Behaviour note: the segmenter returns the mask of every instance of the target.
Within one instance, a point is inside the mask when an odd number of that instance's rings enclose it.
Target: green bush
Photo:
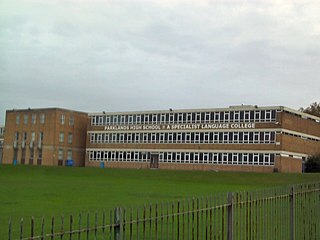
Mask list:
[[[308,158],[305,165],[305,172],[320,172],[320,154],[316,154],[318,155],[314,155],[309,157]]]

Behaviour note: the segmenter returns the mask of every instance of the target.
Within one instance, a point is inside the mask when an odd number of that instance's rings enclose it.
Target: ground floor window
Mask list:
[[[159,162],[167,163],[204,164],[212,164],[235,165],[256,165],[269,166],[274,165],[275,157],[275,153],[258,153],[218,152],[198,152],[162,151],[157,153],[159,156]],[[102,150],[100,151],[89,151],[88,153],[90,161],[111,161],[134,162],[146,162],[150,161],[151,152],[129,151],[106,151]]]

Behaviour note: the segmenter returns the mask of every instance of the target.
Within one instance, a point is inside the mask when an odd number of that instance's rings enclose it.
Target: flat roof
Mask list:
[[[88,113],[75,110],[62,108],[54,107],[50,108],[35,108],[19,109],[13,109],[5,111],[7,112],[22,112],[39,111],[58,111],[73,112],[77,113],[84,114],[88,115]]]
[[[179,109],[157,110],[135,111],[112,112],[102,111],[101,112],[89,113],[88,116],[93,116],[105,114],[106,115],[119,115],[126,114],[124,115],[133,114],[147,114],[176,113],[197,112],[205,112],[224,111],[251,110],[280,110],[287,111],[301,116],[319,121],[320,121],[320,118],[316,116],[301,112],[287,107],[281,106],[268,106],[246,105],[232,105],[232,106],[221,108],[213,108],[185,109]]]

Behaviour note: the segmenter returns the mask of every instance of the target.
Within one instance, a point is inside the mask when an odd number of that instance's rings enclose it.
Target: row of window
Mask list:
[[[270,122],[276,120],[276,110],[253,110],[249,111],[230,111],[208,112],[200,112],[178,113],[171,113],[137,114],[109,115],[104,114],[91,116],[91,126],[99,125],[103,125],[140,124],[163,124],[170,123],[174,124],[191,123],[197,123],[220,122]]]
[[[25,142],[28,140],[28,132],[22,132],[21,136],[21,140]],[[30,141],[32,142],[36,141],[36,134],[33,130],[30,134]],[[44,134],[43,132],[39,132],[38,135],[38,141],[42,142],[44,138]],[[19,141],[20,137],[20,133],[19,132],[15,132],[14,140],[17,141]]]
[[[63,160],[64,153],[64,149],[60,148],[59,150],[58,148],[58,160]],[[73,159],[72,156],[72,150],[67,150],[67,158],[68,160],[72,160]]]
[[[59,141],[60,143],[64,143],[65,139],[64,141],[65,137],[65,133],[64,132],[60,132],[59,135]],[[68,133],[68,144],[72,144],[73,140],[73,135],[72,133]]]
[[[26,132],[22,132],[21,136],[21,140],[24,142],[26,142],[28,139],[28,133]],[[60,143],[64,143],[65,139],[65,134],[64,132],[60,132],[59,135],[59,141]],[[30,135],[30,142],[35,142],[36,138],[36,134],[35,132],[31,132]],[[39,132],[38,139],[38,141],[43,142],[44,137],[44,133],[43,132]],[[73,140],[73,135],[72,133],[68,133],[68,143],[71,144],[72,144]],[[15,141],[19,141],[20,135],[20,133],[19,132],[15,132],[15,136],[14,137]]]
[[[294,134],[286,132],[282,132],[282,134],[291,136],[300,138],[304,140],[314,141],[318,141],[319,143],[320,139],[319,138],[313,137],[307,137],[296,134]]]
[[[197,144],[224,143],[228,144],[233,143],[245,144],[254,143],[258,144],[265,143],[275,143],[276,136],[276,132],[176,132],[172,133],[90,133],[90,143],[96,143],[98,144],[102,143],[106,144],[111,143],[184,143]]]
[[[39,116],[39,120],[40,124],[44,124],[45,122],[45,114],[43,113],[42,112]],[[31,124],[35,125],[37,121],[37,114],[32,114],[31,117]],[[25,125],[28,124],[29,120],[29,116],[28,114],[24,114],[23,117],[23,122]],[[64,125],[65,124],[65,120],[66,118],[64,114],[61,114],[60,117],[60,124]],[[75,117],[71,116],[69,118],[69,126],[73,126],[74,124],[74,118]],[[18,113],[16,116],[16,124],[19,125],[20,123],[20,116]]]
[[[209,152],[205,153],[199,152],[158,152],[158,158],[160,163],[180,163],[203,164],[217,164],[240,165],[274,165],[275,154],[265,153],[215,153]],[[151,156],[151,152],[124,151],[89,151],[89,161],[107,161],[130,162],[150,162]]]
[[[41,160],[42,158],[42,149],[37,149],[37,150],[33,148],[22,148],[21,153],[21,163],[25,161],[26,157],[27,150],[29,154],[29,159],[34,159],[35,155],[35,151],[37,155],[37,159]],[[17,159],[18,157],[18,149],[14,149],[14,154],[13,159]]]
[[[40,124],[44,124],[45,120],[45,114],[43,113],[42,112],[39,116],[39,120]],[[37,116],[36,114],[32,114],[31,117],[31,122],[33,125],[36,124],[37,120]],[[23,122],[24,124],[28,124],[29,119],[29,115],[28,114],[24,114],[23,117]],[[18,113],[16,116],[16,124],[19,125],[20,123],[20,116]]]
[[[31,149],[26,148],[21,150],[21,162],[23,162],[26,158],[26,154],[28,150],[29,153],[29,159],[34,159],[35,154],[35,150],[30,148]],[[65,150],[61,148],[59,149],[58,150],[58,160],[63,160]],[[42,158],[42,149],[38,149],[37,152],[37,158],[41,160]],[[72,159],[72,150],[68,149],[67,152],[67,159]],[[18,157],[18,149],[15,149],[13,159],[17,159]]]

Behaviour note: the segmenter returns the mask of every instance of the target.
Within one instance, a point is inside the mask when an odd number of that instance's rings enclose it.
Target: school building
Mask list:
[[[6,117],[3,150],[3,158],[2,162],[5,164],[27,164],[31,165],[62,166],[68,163],[74,166],[84,166],[86,135],[87,121],[88,117],[87,113],[58,108],[31,109],[11,110],[6,111]]]
[[[320,152],[320,118],[281,106],[262,107],[240,105],[242,106],[231,106],[227,108],[175,110],[127,112],[111,112],[90,113],[87,131],[85,166],[120,168],[149,168],[195,170],[236,171],[259,172],[302,172],[304,160],[309,156]]]

